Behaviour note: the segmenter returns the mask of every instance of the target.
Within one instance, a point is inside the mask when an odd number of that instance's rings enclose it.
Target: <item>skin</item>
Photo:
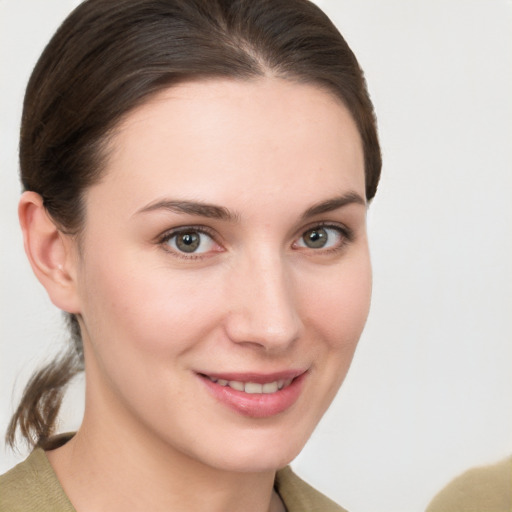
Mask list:
[[[360,136],[346,108],[329,93],[317,87],[274,78],[246,82],[219,80],[184,84],[165,91],[126,117],[114,136],[102,180],[85,192],[86,218],[80,241],[60,233],[45,213],[38,195],[25,192],[20,204],[20,217],[25,236],[25,246],[34,269],[56,306],[79,315],[86,361],[86,407],[82,427],[71,442],[47,454],[64,488],[78,511],[117,510],[257,511],[280,510],[280,503],[272,489],[275,471],[289,463],[302,448],[343,382],[367,316],[371,290],[371,273],[366,228],[364,161]],[[271,373],[296,368],[305,373],[298,399],[285,411],[263,418],[248,417],[218,401],[198,374],[233,372]],[[168,200],[217,205],[230,213],[230,218],[213,218],[201,212],[191,213],[155,206]],[[191,231],[205,230],[197,253],[181,253],[170,231],[185,226]],[[324,248],[308,248],[303,233],[323,225],[328,241]],[[345,200],[320,211],[311,208],[341,196]]]

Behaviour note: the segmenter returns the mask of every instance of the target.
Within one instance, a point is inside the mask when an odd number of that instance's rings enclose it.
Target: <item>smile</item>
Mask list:
[[[301,395],[305,380],[310,372],[306,370],[293,370],[270,374],[241,373],[217,374],[198,373],[198,375],[208,391],[216,400],[236,413],[253,418],[268,418],[283,413],[292,407]]]
[[[246,382],[234,380],[218,379],[213,377],[207,376],[208,379],[221,386],[227,386],[235,390],[244,392],[250,394],[272,394],[289,386],[292,382],[293,378],[275,380],[275,381],[266,383]]]

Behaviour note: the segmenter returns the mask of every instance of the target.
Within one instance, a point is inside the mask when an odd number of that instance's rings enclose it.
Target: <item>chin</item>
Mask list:
[[[264,455],[260,452],[256,454],[238,456],[231,459],[226,458],[220,461],[216,467],[230,472],[245,473],[257,473],[274,472],[286,466],[292,462],[301,450],[299,450],[287,454],[271,452],[270,447]]]
[[[240,472],[266,472],[278,470],[286,466],[294,460],[303,448],[311,433],[304,433],[290,436],[288,431],[284,434],[278,433],[263,436],[254,435],[252,440],[246,436],[229,444],[231,445],[213,455],[210,465],[227,471]]]

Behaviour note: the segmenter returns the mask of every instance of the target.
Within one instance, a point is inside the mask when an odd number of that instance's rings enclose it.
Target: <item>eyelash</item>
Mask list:
[[[296,240],[293,245],[296,245],[298,240],[301,240],[307,232],[322,229],[330,229],[336,231],[341,238],[341,242],[334,247],[323,249],[324,248],[315,249],[301,246],[300,249],[303,249],[311,251],[316,254],[316,253],[323,254],[323,255],[336,253],[341,251],[354,240],[354,233],[351,229],[344,225],[340,224],[325,222],[319,222],[302,229],[300,236]]]
[[[180,234],[193,233],[197,233],[208,236],[215,244],[220,245],[216,241],[216,237],[214,231],[204,226],[196,226],[193,225],[189,226],[185,226],[167,231],[159,238],[158,243],[163,246],[166,251],[179,258],[187,260],[191,260],[202,259],[208,257],[207,253],[187,253],[177,250],[172,249],[168,244],[175,237],[179,236]]]
[[[354,240],[354,232],[345,225],[322,222],[313,224],[302,229],[300,234],[295,240],[292,245],[297,250],[305,250],[320,254],[331,254],[341,251]],[[179,258],[187,260],[194,260],[207,258],[211,253],[187,253],[174,249],[169,246],[169,241],[181,234],[192,233],[196,233],[208,236],[215,244],[220,246],[216,240],[216,235],[214,231],[205,226],[196,226],[192,225],[173,229],[164,233],[158,240],[158,244],[162,245],[166,251]],[[321,248],[315,249],[302,246],[297,246],[297,242],[302,239],[307,232],[322,229],[331,229],[337,231],[342,241],[334,247],[325,249]],[[217,253],[222,251],[213,251]]]

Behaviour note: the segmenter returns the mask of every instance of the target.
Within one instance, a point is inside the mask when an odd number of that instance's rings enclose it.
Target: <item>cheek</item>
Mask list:
[[[83,318],[92,342],[104,343],[103,340],[109,340],[108,345],[113,348],[119,345],[128,356],[127,348],[148,356],[162,356],[163,352],[171,350],[175,353],[186,351],[193,341],[201,338],[201,333],[210,328],[215,322],[215,294],[210,291],[214,285],[198,276],[193,279],[187,273],[173,272],[163,267],[155,267],[154,262],[146,263],[136,258],[115,258],[115,261],[88,261],[83,288]]]
[[[363,329],[368,315],[370,305],[372,284],[370,260],[368,256],[364,255],[347,262],[343,262],[337,272],[333,272],[321,279],[317,279],[314,287],[315,292],[305,296],[308,319],[332,350],[339,350],[353,352]]]
[[[92,342],[107,339],[113,351],[117,345],[128,355],[127,348],[150,357],[183,353],[197,345],[222,322],[229,300],[222,294],[225,270],[213,272],[209,270],[179,271],[156,265],[152,257],[145,261],[139,257],[112,253],[110,257],[89,261],[83,272],[83,317]],[[365,323],[369,308],[371,292],[371,270],[368,253],[362,251],[332,267],[316,268],[309,273],[299,269],[295,277],[295,301],[303,323],[313,337],[318,337],[332,349],[354,350]]]

